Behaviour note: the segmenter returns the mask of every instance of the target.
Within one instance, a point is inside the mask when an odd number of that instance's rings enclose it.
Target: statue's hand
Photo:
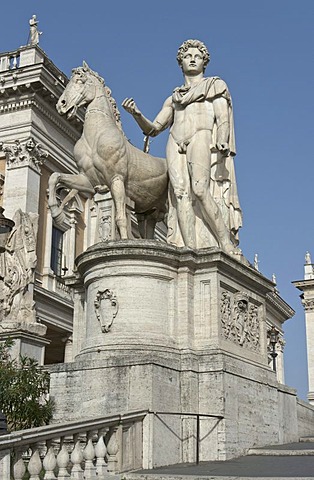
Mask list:
[[[134,98],[126,98],[122,103],[123,108],[129,113],[134,116],[140,116],[141,114],[141,113],[133,99]]]
[[[228,156],[230,154],[230,150],[229,145],[228,143],[217,143],[216,146],[217,150],[224,156]]]

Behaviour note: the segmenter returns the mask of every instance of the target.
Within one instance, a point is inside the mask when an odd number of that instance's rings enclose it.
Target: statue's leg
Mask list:
[[[211,143],[211,131],[202,130],[197,132],[190,143],[187,150],[187,157],[188,165],[191,177],[191,181],[192,189],[199,203],[204,219],[221,248],[229,254],[236,249],[230,239],[230,233],[223,220],[222,213],[219,207],[210,193],[209,185],[210,179],[211,157],[210,145]]]
[[[59,182],[60,177],[62,174],[55,172],[49,177],[48,186],[48,205],[50,206],[57,205],[56,191],[56,187]]]
[[[186,160],[186,154],[178,154],[178,146],[174,141],[170,135],[167,147],[167,156],[168,170],[171,187],[173,191],[175,199],[178,221],[183,240],[185,245],[194,249],[196,245],[195,232],[195,216],[192,205],[191,190],[189,173]]]
[[[122,175],[116,174],[112,179],[110,188],[116,210],[115,215],[115,221],[119,231],[121,239],[128,239],[127,225],[126,208],[126,198],[124,180]]]

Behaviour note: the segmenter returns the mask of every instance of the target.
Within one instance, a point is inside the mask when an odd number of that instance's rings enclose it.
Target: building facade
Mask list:
[[[73,306],[72,294],[63,281],[65,276],[73,275],[74,259],[87,245],[85,235],[85,213],[91,207],[86,199],[78,196],[66,207],[66,219],[61,229],[54,226],[47,204],[48,179],[52,172],[76,173],[76,167],[73,157],[73,146],[81,135],[83,118],[80,112],[71,123],[58,115],[55,106],[67,83],[67,78],[48,58],[38,45],[29,45],[12,52],[2,54],[0,58],[0,161],[1,203],[6,217],[15,220],[15,226],[8,241],[6,252],[2,254],[2,304],[5,315],[0,327],[0,334],[5,337],[11,335],[16,339],[15,346],[18,352],[33,355],[41,363],[63,362],[71,345]],[[61,189],[58,193],[60,200],[67,193]]]
[[[2,53],[0,59],[0,205],[4,210],[5,217],[16,221],[6,247],[6,252],[2,254],[0,275],[1,283],[2,320],[0,324],[0,338],[14,337],[16,354],[20,353],[34,356],[40,363],[49,364],[72,360],[72,340],[74,299],[72,290],[66,284],[68,279],[75,276],[75,257],[92,244],[117,238],[118,234],[113,221],[114,209],[110,194],[97,194],[91,199],[79,194],[65,206],[65,220],[57,225],[52,218],[48,205],[48,183],[50,175],[54,172],[77,174],[77,168],[73,155],[73,149],[82,132],[84,112],[81,108],[71,120],[58,115],[55,105],[65,89],[68,79],[52,62],[38,44],[31,44],[14,51]],[[128,209],[130,227],[135,238],[139,236],[135,217]],[[160,222],[155,235],[160,240],[165,240],[165,226]],[[58,201],[62,202],[69,191],[64,188],[57,188]]]

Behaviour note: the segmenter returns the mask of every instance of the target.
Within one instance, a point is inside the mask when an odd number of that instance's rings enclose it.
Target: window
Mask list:
[[[63,231],[62,231],[57,228],[53,226],[52,229],[52,237],[51,260],[51,264],[50,266],[53,271],[57,276],[61,276],[62,270],[62,261],[63,239]]]

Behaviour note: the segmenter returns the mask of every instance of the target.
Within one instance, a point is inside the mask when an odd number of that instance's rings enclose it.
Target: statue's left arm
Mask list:
[[[228,101],[223,97],[218,97],[213,100],[213,105],[215,114],[215,118],[217,129],[216,147],[224,156],[228,156],[230,152],[229,139],[230,133],[229,112],[229,108]]]
[[[216,147],[224,156],[235,155],[234,132],[231,97],[226,84],[222,79],[216,77],[211,87],[210,91],[211,95],[210,95],[214,110],[215,116],[215,121],[217,129],[216,143]]]

